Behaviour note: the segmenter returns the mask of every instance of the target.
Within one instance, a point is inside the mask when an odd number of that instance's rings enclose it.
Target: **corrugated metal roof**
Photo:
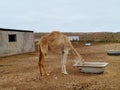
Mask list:
[[[34,32],[29,30],[24,30],[12,29],[0,28],[0,31],[9,31],[22,32]]]

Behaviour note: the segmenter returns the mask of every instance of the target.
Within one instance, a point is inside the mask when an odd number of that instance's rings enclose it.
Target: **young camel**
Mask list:
[[[62,71],[63,74],[68,74],[66,70],[67,57],[70,49],[73,51],[74,51],[74,53],[79,59],[76,63],[82,64],[82,58],[77,52],[72,45],[70,41],[67,36],[63,35],[61,32],[57,31],[54,31],[49,34],[42,37],[41,38],[39,41],[38,46],[38,50],[39,62],[38,62],[40,73],[41,76],[45,74],[42,73],[42,68],[44,72],[46,75],[49,75],[46,71],[44,64],[45,60],[45,56],[47,55],[48,50],[56,50],[54,51],[59,50],[62,52],[62,57],[61,61]]]

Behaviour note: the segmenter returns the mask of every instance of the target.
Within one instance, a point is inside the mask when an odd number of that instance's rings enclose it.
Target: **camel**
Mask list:
[[[83,60],[81,56],[80,56],[76,50],[72,45],[70,40],[69,40],[67,36],[58,31],[54,31],[50,33],[41,37],[38,44],[38,55],[39,59],[38,63],[40,72],[41,77],[42,76],[45,74],[48,75],[49,75],[46,71],[44,64],[45,62],[45,57],[47,54],[48,50],[60,50],[62,54],[61,63],[61,67],[63,75],[64,74],[68,74],[66,70],[67,57],[70,49],[71,50],[74,52],[74,53],[78,58],[76,63],[78,63],[82,64],[84,62],[82,62]],[[43,73],[44,70],[44,74]]]

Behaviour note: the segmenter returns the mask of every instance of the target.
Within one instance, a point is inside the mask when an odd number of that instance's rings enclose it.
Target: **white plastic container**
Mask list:
[[[85,43],[85,46],[91,46],[91,43]]]

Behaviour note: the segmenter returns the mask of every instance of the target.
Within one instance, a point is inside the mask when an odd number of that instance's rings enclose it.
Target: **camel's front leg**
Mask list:
[[[69,50],[64,50],[62,53],[62,57],[61,61],[62,67],[61,66],[62,70],[63,75],[64,74],[68,74],[66,70],[67,59],[68,53]]]

